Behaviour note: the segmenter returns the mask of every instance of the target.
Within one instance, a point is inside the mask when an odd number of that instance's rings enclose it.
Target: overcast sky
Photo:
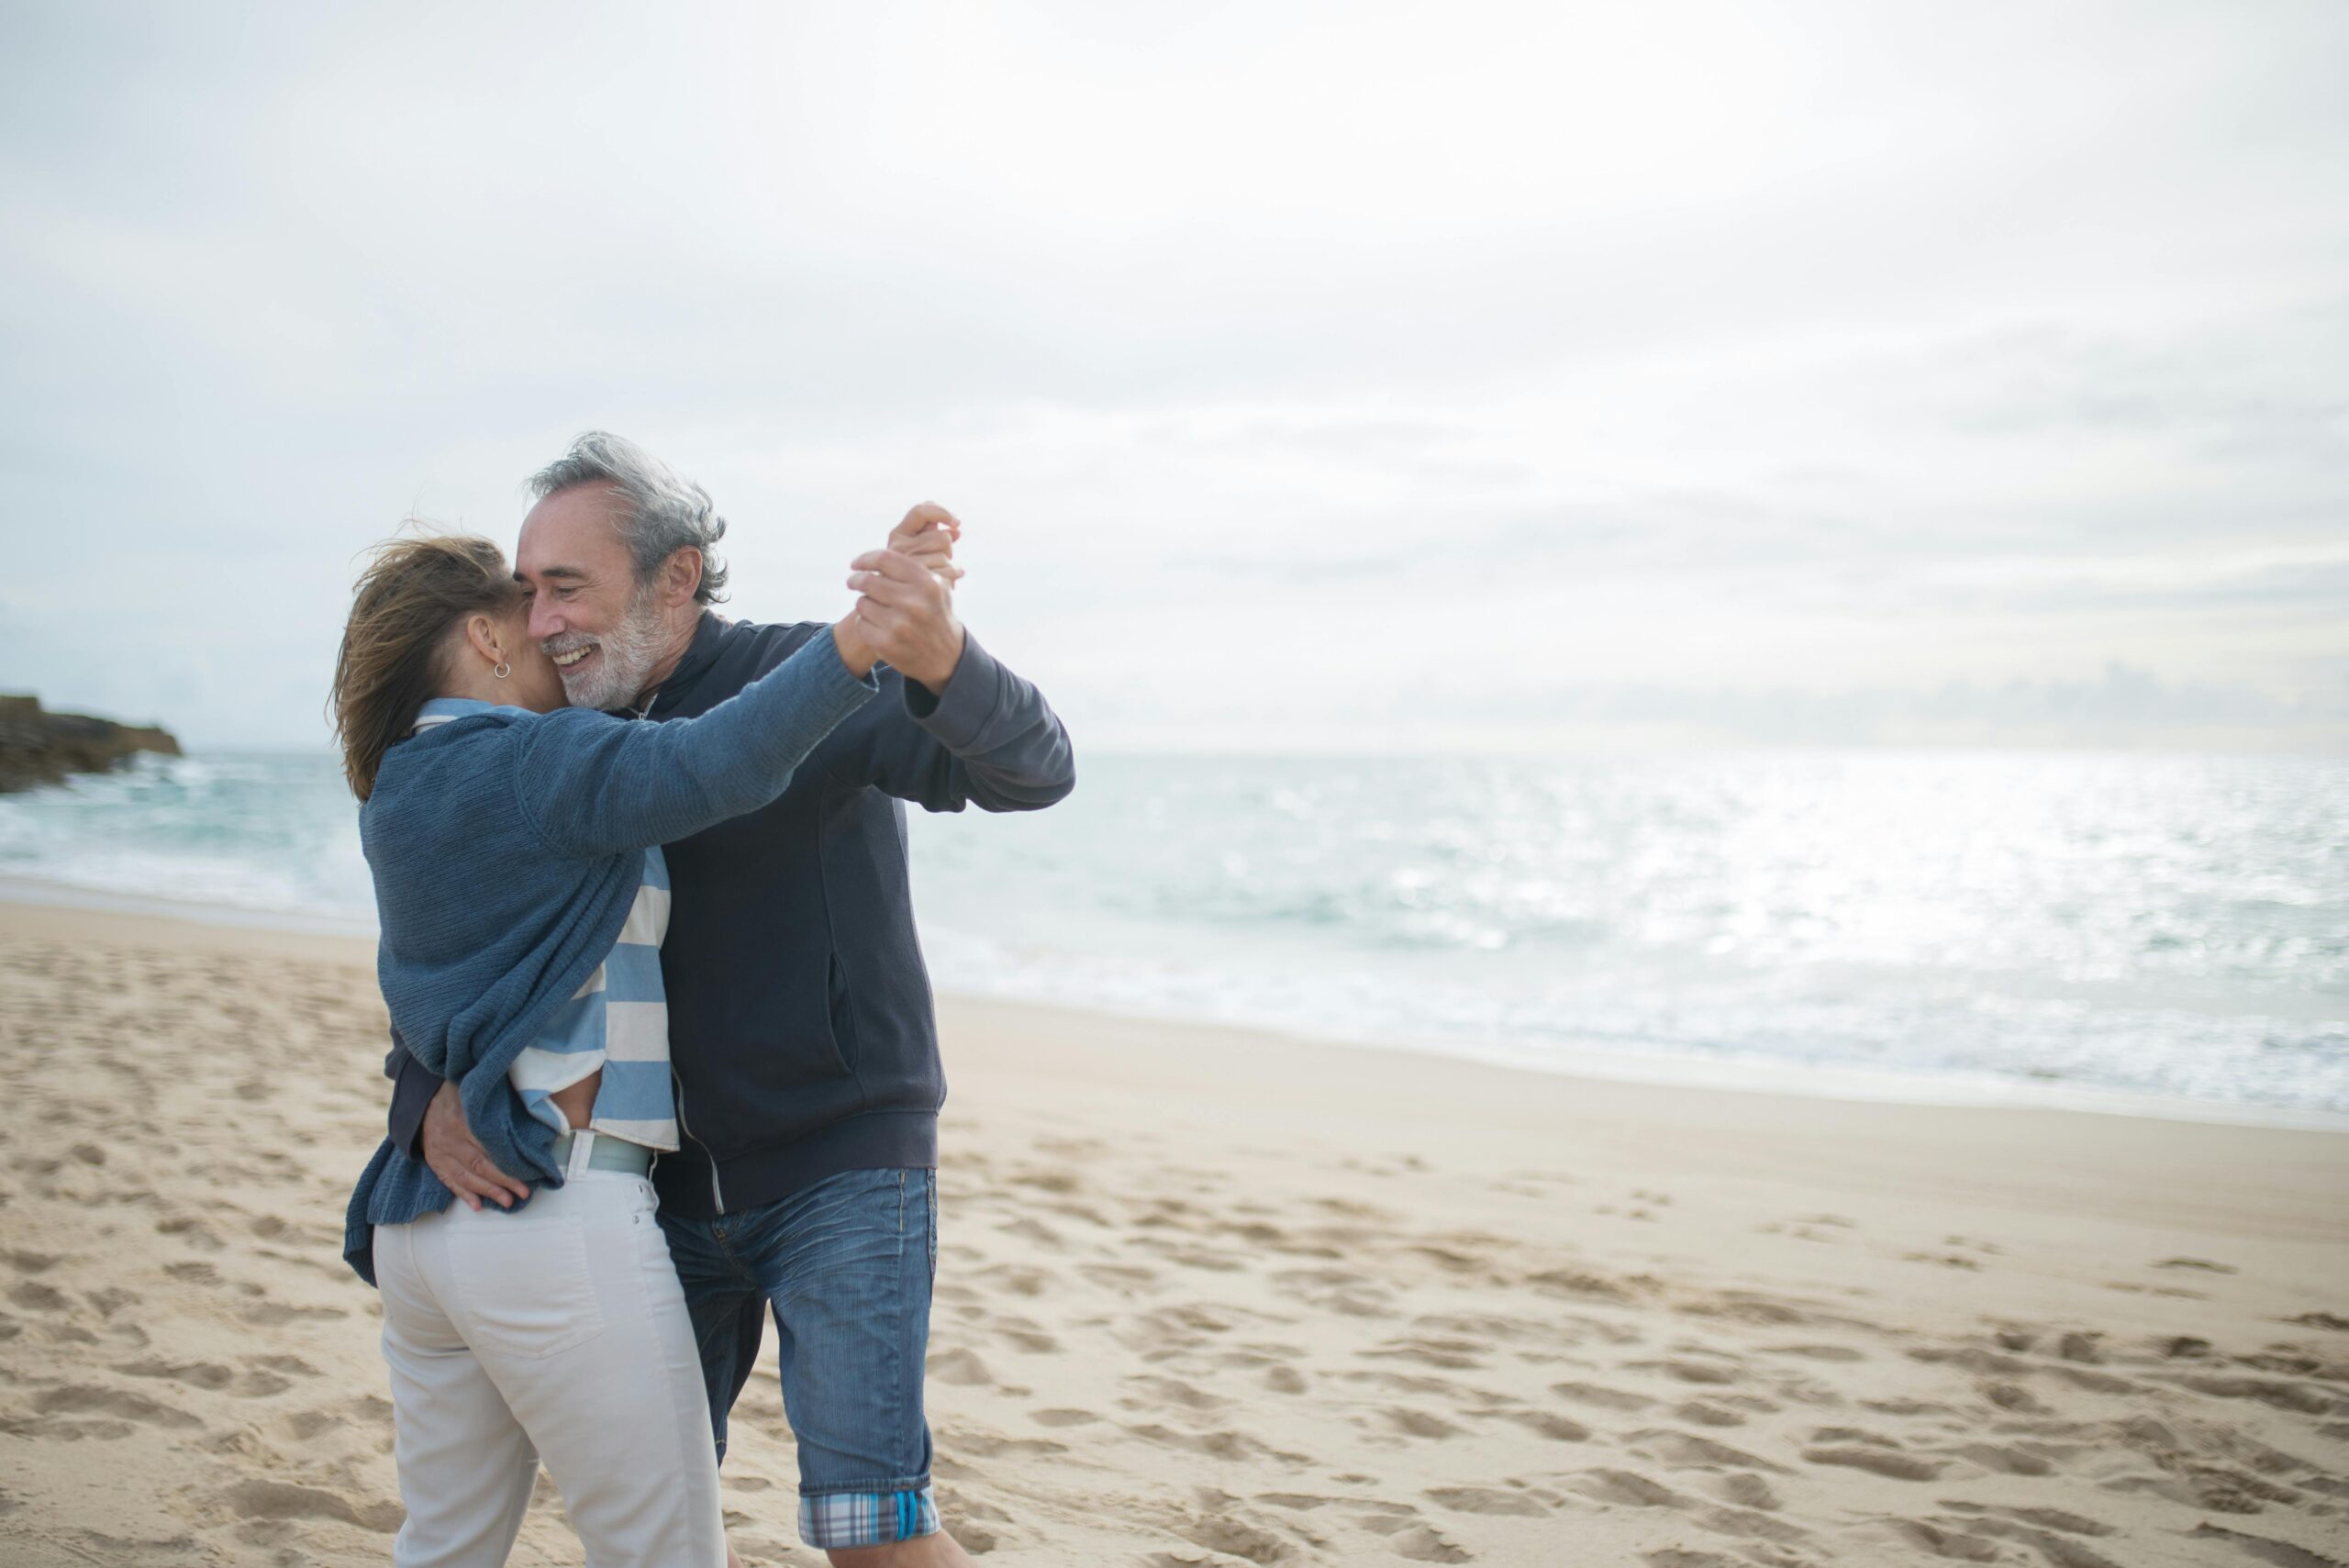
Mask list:
[[[524,475],[588,426],[628,433],[710,486],[732,526],[736,613],[767,620],[836,615],[843,562],[923,496],[966,517],[964,618],[1097,748],[1404,749],[1820,740],[2349,749],[2349,5],[2314,4],[1239,5],[125,6],[0,6],[0,687],[173,728],[201,745],[313,745],[357,552],[414,512],[512,543]]]

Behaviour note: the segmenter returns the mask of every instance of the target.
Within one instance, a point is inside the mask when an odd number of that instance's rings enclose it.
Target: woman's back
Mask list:
[[[531,783],[521,765],[535,727],[620,724],[597,714],[552,715],[440,699],[427,706],[447,716],[386,752],[361,818],[362,844],[374,880],[380,928],[379,973],[392,1021],[411,1052],[442,1077],[460,1078],[518,1026],[561,1005],[604,959],[626,917],[643,864],[633,847],[595,857],[563,852],[548,841],[528,794]]]

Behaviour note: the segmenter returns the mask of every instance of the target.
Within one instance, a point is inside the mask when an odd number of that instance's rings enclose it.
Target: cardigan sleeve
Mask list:
[[[827,628],[773,671],[700,717],[655,724],[632,722],[583,709],[561,709],[520,728],[515,754],[514,781],[522,811],[549,846],[562,855],[596,859],[678,840],[766,804],[783,792],[799,763],[835,726],[879,690],[874,678],[849,673]]]

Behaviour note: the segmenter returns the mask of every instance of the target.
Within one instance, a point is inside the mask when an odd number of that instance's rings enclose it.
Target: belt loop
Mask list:
[[[588,1169],[596,1135],[590,1128],[573,1129],[572,1136],[573,1140],[565,1175],[566,1181],[576,1179]]]

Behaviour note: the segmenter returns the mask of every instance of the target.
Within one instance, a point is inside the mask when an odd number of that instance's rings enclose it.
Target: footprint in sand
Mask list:
[[[1518,1410],[1498,1412],[1503,1418],[1513,1421],[1551,1440],[1578,1442],[1588,1440],[1592,1435],[1591,1429],[1569,1418],[1548,1412]]]
[[[952,1432],[947,1440],[953,1451],[966,1458],[993,1458],[1006,1456],[1019,1458],[1047,1458],[1069,1452],[1067,1446],[1052,1440],[1017,1438],[990,1431],[963,1429]]]
[[[235,1380],[235,1372],[228,1366],[210,1362],[174,1364],[150,1358],[143,1361],[119,1364],[115,1370],[128,1375],[170,1380],[204,1390],[217,1390],[226,1387]]]
[[[328,1411],[317,1410],[305,1410],[289,1413],[279,1423],[282,1429],[297,1440],[307,1441],[346,1424],[341,1418]]]
[[[1275,1365],[1266,1370],[1263,1381],[1265,1386],[1277,1393],[1287,1395],[1296,1395],[1305,1393],[1308,1386],[1306,1377],[1292,1367],[1286,1365]]]
[[[177,1429],[201,1429],[203,1422],[196,1417],[161,1403],[142,1394],[86,1385],[69,1385],[42,1391],[34,1400],[34,1409],[41,1415],[106,1416],[130,1422]]]
[[[1496,1516],[1544,1517],[1551,1511],[1537,1499],[1523,1493],[1485,1487],[1458,1486],[1427,1489],[1422,1495],[1443,1507],[1468,1514]]]
[[[142,1298],[136,1294],[120,1288],[110,1287],[85,1293],[83,1298],[102,1318],[109,1318],[125,1307],[139,1304]]]
[[[1065,1244],[1060,1234],[1031,1217],[1020,1217],[996,1228],[1000,1233],[1028,1240],[1056,1251],[1063,1249]]]
[[[1798,1357],[1816,1361],[1838,1362],[1855,1362],[1866,1360],[1865,1352],[1854,1347],[1836,1345],[1788,1345],[1762,1347],[1760,1353]]]
[[[1419,1517],[1408,1504],[1384,1504],[1377,1507],[1396,1511],[1358,1515],[1354,1521],[1360,1529],[1386,1537],[1389,1551],[1408,1561],[1452,1563],[1473,1560]]]
[[[1647,1361],[1626,1363],[1631,1369],[1643,1371],[1659,1371],[1681,1382],[1709,1385],[1727,1385],[1737,1382],[1737,1374],[1733,1369],[1709,1362],[1699,1362],[1683,1359]]]
[[[390,1534],[398,1530],[406,1515],[397,1501],[376,1501],[357,1505],[338,1493],[281,1481],[255,1479],[241,1482],[228,1489],[224,1498],[231,1511],[246,1520],[283,1520],[320,1518],[354,1525],[378,1533]]]
[[[1765,1477],[1748,1473],[1733,1473],[1718,1476],[1707,1484],[1716,1496],[1741,1508],[1771,1511],[1780,1508],[1783,1505]]]
[[[1155,1395],[1155,1401],[1141,1401],[1142,1405],[1173,1403],[1193,1410],[1210,1411],[1224,1408],[1230,1403],[1228,1399],[1208,1394],[1177,1379],[1150,1376],[1131,1376],[1123,1380]]]
[[[1149,1245],[1167,1260],[1181,1266],[1218,1273],[1239,1273],[1249,1266],[1249,1261],[1244,1256],[1189,1243],[1169,1243],[1144,1237],[1143,1244]]]
[[[2339,1396],[2323,1387],[2272,1380],[2240,1377],[2177,1375],[2165,1379],[2194,1391],[2217,1397],[2249,1399],[2280,1409],[2306,1415],[2323,1415],[2332,1412]]]
[[[965,1348],[930,1355],[928,1363],[929,1375],[936,1381],[964,1386],[984,1386],[992,1385],[996,1381],[993,1373],[974,1353]]]
[[[1055,1286],[1055,1276],[1046,1270],[1009,1264],[997,1264],[974,1272],[971,1277],[990,1286],[1013,1295],[1031,1298],[1042,1296]]]
[[[1389,1538],[1388,1545],[1399,1556],[1410,1561],[1441,1563],[1459,1563],[1473,1561],[1471,1554],[1458,1548],[1431,1527],[1424,1524],[1416,1524]]]
[[[341,1319],[350,1316],[347,1309],[335,1307],[297,1307],[276,1303],[260,1303],[246,1308],[240,1315],[243,1320],[257,1327],[269,1328],[279,1327],[291,1322]]]
[[[1019,1351],[1034,1354],[1053,1353],[1061,1348],[1057,1339],[1030,1319],[1017,1316],[999,1318],[992,1326],[995,1333]]]
[[[1375,1348],[1355,1352],[1364,1359],[1399,1359],[1435,1368],[1450,1370],[1475,1370],[1485,1366],[1484,1352],[1489,1348],[1478,1341],[1432,1338],[1404,1338],[1388,1340]]]
[[[1078,1272],[1088,1283],[1129,1296],[1163,1289],[1158,1273],[1149,1267],[1117,1264],[1087,1264],[1079,1266]]]
[[[1293,1465],[1310,1462],[1306,1455],[1281,1452],[1242,1433],[1230,1430],[1201,1432],[1182,1432],[1160,1423],[1124,1427],[1126,1433],[1154,1444],[1183,1449],[1220,1460],[1257,1463],[1269,1457]]]
[[[1646,1396],[1581,1382],[1567,1382],[1551,1385],[1551,1392],[1562,1397],[1576,1402],[1624,1412],[1639,1411],[1653,1406],[1656,1401]]]
[[[1871,1447],[1840,1447],[1823,1446],[1804,1449],[1802,1458],[1811,1464],[1856,1468],[1894,1479],[1922,1482],[1938,1479],[1946,1465],[1942,1462],[1888,1450]]]
[[[225,1243],[200,1221],[191,1217],[179,1216],[159,1219],[155,1224],[155,1230],[161,1234],[180,1237],[186,1244],[206,1251],[224,1251]]]
[[[1724,1405],[1704,1400],[1688,1400],[1674,1407],[1674,1415],[1680,1419],[1696,1424],[1718,1428],[1738,1427],[1746,1424],[1748,1417]],[[1751,1401],[1767,1405],[1766,1401]]]
[[[2250,1561],[2277,1568],[2341,1568],[2340,1560],[2314,1552],[2288,1542],[2233,1530],[2205,1521],[2189,1533],[2193,1538],[2225,1541],[2238,1548]]]
[[[1071,1407],[1052,1407],[1031,1412],[1030,1418],[1040,1425],[1054,1429],[1097,1423],[1105,1418],[1092,1411]]]
[[[1888,1518],[1869,1521],[1869,1529],[1936,1559],[1982,1562],[1998,1562],[2008,1560],[2008,1554],[1992,1540],[1952,1524],[1929,1519]]]
[[[136,1429],[128,1422],[111,1419],[78,1419],[54,1417],[35,1418],[0,1415],[0,1433],[28,1438],[46,1443],[88,1440],[114,1441],[132,1437]]]
[[[1943,1501],[1941,1506],[1955,1512],[1970,1515],[2001,1516],[2026,1523],[2073,1534],[2093,1537],[2110,1536],[2117,1532],[2115,1528],[2100,1521],[2057,1508],[1987,1505],[1952,1499]]]
[[[1460,1434],[1464,1429],[1431,1413],[1397,1406],[1383,1412],[1390,1429],[1415,1438],[1437,1440],[1450,1438]]]
[[[1174,1532],[1202,1547],[1257,1564],[1276,1564],[1296,1555],[1296,1547],[1283,1536],[1238,1518],[1219,1514],[1184,1520],[1174,1525]]]
[[[1650,1428],[1629,1434],[1623,1440],[1628,1450],[1643,1457],[1653,1459],[1671,1468],[1759,1470],[1784,1474],[1794,1473],[1788,1467],[1708,1438],[1666,1428]]]
[[[1570,1490],[1599,1503],[1638,1507],[1686,1507],[1684,1501],[1671,1488],[1634,1472],[1608,1468],[1598,1468],[1584,1472],[1565,1482]]]

